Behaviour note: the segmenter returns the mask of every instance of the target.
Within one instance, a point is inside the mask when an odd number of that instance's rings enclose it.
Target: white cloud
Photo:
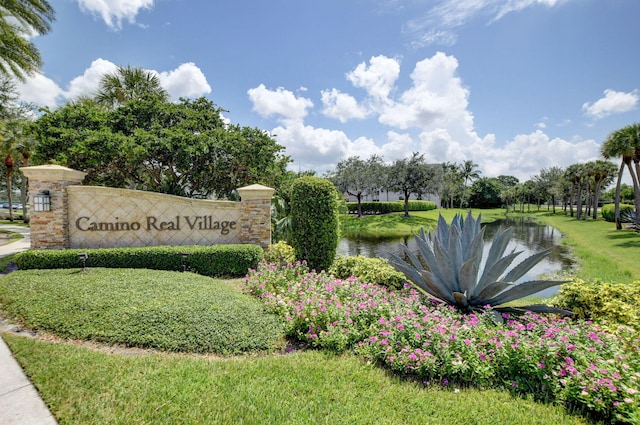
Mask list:
[[[313,107],[313,103],[309,99],[302,97],[298,97],[292,92],[281,87],[274,91],[266,88],[263,83],[258,86],[247,91],[249,97],[253,104],[253,110],[262,116],[269,117],[275,115],[279,115],[281,119],[286,121],[301,122],[303,118],[307,115],[307,109]]]
[[[301,166],[302,170],[311,169],[321,172],[333,168],[340,158],[348,155],[351,142],[345,133],[341,131],[318,128],[304,125],[301,121],[288,121],[285,125],[274,128],[271,133],[277,142],[286,147],[286,154],[292,156],[295,162],[291,165],[297,168]]]
[[[456,74],[458,63],[455,57],[438,52],[431,58],[425,59],[417,63],[411,75],[413,86],[401,95],[400,101],[384,108],[379,118],[380,122],[400,129],[415,128],[426,130],[441,127],[457,128],[463,132],[471,131],[473,127],[473,116],[467,109],[469,92],[463,85],[461,80]]]
[[[20,95],[20,100],[25,102],[34,104],[40,106],[52,107],[56,106],[58,99],[65,93],[53,80],[37,73],[30,76],[23,82],[18,81],[16,85],[17,91]]]
[[[363,88],[374,99],[380,101],[386,101],[394,87],[400,73],[400,64],[398,60],[379,55],[381,56],[371,57],[368,67],[365,63],[359,64],[356,69],[347,74],[347,79],[356,87]]]
[[[144,9],[151,9],[154,4],[154,0],[77,0],[81,10],[85,11],[98,16],[111,28],[117,30],[122,27],[122,22],[126,20],[130,23],[135,23],[135,19],[139,12]]]
[[[509,13],[520,11],[530,7],[542,5],[551,8],[572,0],[441,0],[427,3],[434,4],[425,14],[407,22],[404,27],[405,33],[412,37],[414,47],[421,47],[432,44],[453,45],[457,40],[457,30],[468,22],[479,17],[485,19],[489,24],[501,19]]]
[[[174,101],[181,97],[189,98],[198,97],[211,92],[211,88],[203,72],[192,62],[182,64],[176,69],[172,71],[158,73],[162,88],[163,87],[169,94]]]
[[[51,79],[41,74],[36,74],[28,78],[25,82],[18,85],[18,90],[23,101],[31,102],[39,106],[47,106],[52,107],[67,100],[72,100],[82,96],[92,96],[96,94],[101,78],[106,74],[115,72],[118,66],[107,60],[100,58],[93,61],[89,67],[82,74],[72,79],[65,89]],[[174,100],[180,97],[197,97],[211,92],[211,88],[201,70],[194,63],[186,63],[181,65],[175,70],[160,72],[153,70],[148,70],[158,75],[162,86]]]
[[[394,100],[389,97],[396,89],[395,84],[400,74],[400,68],[388,73],[382,71],[392,69],[391,63],[396,61],[379,55],[369,66],[362,64],[346,76],[357,88],[365,88],[366,93],[361,99],[337,89],[322,91],[323,113],[343,121],[362,113],[362,105],[367,104],[368,115],[362,118],[377,119],[382,124],[393,127],[383,136],[362,135],[351,139],[345,132],[311,126],[303,122],[314,106],[310,99],[298,97],[286,89],[268,90],[262,85],[248,92],[256,112],[264,116],[274,115],[281,124],[271,132],[295,162],[292,167],[316,170],[319,174],[334,169],[339,160],[356,155],[366,159],[374,154],[382,156],[387,162],[406,157],[413,152],[422,152],[429,163],[475,161],[485,176],[512,175],[523,181],[538,173],[543,167],[556,166],[565,167],[573,163],[589,161],[599,157],[599,144],[592,140],[575,139],[570,141],[550,137],[543,131],[549,118],[543,117],[537,125],[538,129],[530,134],[521,134],[508,141],[498,142],[493,134],[478,135],[474,126],[474,118],[469,108],[469,91],[457,74],[458,62],[456,58],[440,52],[417,63],[411,75],[412,85]],[[362,128],[376,128],[365,124]]]
[[[88,69],[82,75],[75,78],[70,82],[68,90],[65,93],[65,97],[69,99],[73,99],[79,96],[91,96],[95,94],[98,88],[100,81],[105,74],[110,74],[116,71],[118,67],[113,63],[107,60],[99,58],[93,61]]]
[[[359,105],[357,100],[349,94],[342,93],[335,88],[331,90],[325,90],[321,92],[321,99],[324,106],[322,113],[329,117],[337,119],[341,122],[344,123],[351,119],[364,119],[368,114],[367,108]]]
[[[586,116],[590,117],[597,120],[613,114],[627,112],[636,109],[639,100],[638,91],[636,90],[628,93],[615,91],[610,89],[604,90],[604,97],[591,104],[587,102],[583,104],[582,108]]]

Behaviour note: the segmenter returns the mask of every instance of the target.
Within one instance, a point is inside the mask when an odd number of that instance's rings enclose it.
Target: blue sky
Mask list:
[[[419,150],[431,162],[474,160],[484,176],[513,175],[524,181],[544,167],[563,166],[599,158],[599,146],[609,133],[638,120],[640,54],[636,53],[640,34],[640,0],[352,0],[296,1],[126,0],[60,0],[53,3],[57,18],[50,33],[33,39],[45,60],[42,72],[19,86],[23,99],[49,108],[95,91],[100,77],[120,66],[140,67],[156,72],[173,98],[205,96],[228,111],[224,116],[232,123],[268,130],[293,159],[292,169],[325,172],[345,157],[379,155],[389,162]]]

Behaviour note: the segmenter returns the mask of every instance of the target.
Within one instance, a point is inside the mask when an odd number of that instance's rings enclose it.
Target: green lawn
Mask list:
[[[339,356],[313,351],[295,352],[287,355],[234,357],[221,359],[165,354],[136,355],[110,354],[67,344],[49,343],[12,335],[4,335],[11,349],[41,393],[60,424],[382,424],[529,424],[587,424],[586,420],[568,414],[560,407],[512,397],[508,393],[490,390],[483,391],[475,389],[446,390],[430,388],[392,376],[376,366],[368,365],[352,355]]]
[[[455,214],[462,214],[466,216],[468,210],[452,209],[438,209],[438,210],[410,212],[410,217],[405,218],[403,213],[396,213],[358,218],[354,215],[345,215],[341,216],[341,233],[345,236],[356,236],[373,239],[380,238],[399,238],[413,235],[419,232],[421,227],[427,230],[436,228],[440,213],[449,223]],[[491,210],[473,210],[474,217],[480,212],[483,217],[483,222],[490,222],[500,218],[504,217],[504,210],[500,209],[493,209]]]

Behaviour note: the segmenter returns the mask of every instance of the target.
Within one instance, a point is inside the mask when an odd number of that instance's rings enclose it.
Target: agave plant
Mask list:
[[[422,228],[416,239],[421,259],[402,244],[407,261],[393,254],[390,263],[422,291],[433,297],[466,312],[483,310],[490,305],[496,318],[501,321],[501,313],[519,314],[529,311],[540,313],[557,313],[570,316],[572,312],[540,304],[514,307],[505,307],[501,305],[536,293],[550,287],[561,285],[565,281],[534,280],[516,284],[515,282],[550,253],[549,249],[533,255],[506,271],[520,252],[505,253],[513,232],[512,228],[500,228],[494,238],[481,272],[484,246],[484,230],[481,226],[481,215],[475,220],[470,212],[466,219],[457,214],[449,227],[441,214],[435,232],[426,234]]]

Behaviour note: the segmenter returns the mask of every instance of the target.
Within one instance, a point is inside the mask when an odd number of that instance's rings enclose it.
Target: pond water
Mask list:
[[[484,224],[485,229],[485,255],[487,254],[490,243],[500,226],[514,227],[512,239],[506,251],[507,254],[513,250],[523,252],[513,261],[513,267],[531,255],[549,248],[553,248],[550,255],[541,261],[517,282],[540,279],[547,275],[570,269],[574,264],[567,248],[559,243],[562,236],[558,230],[550,226],[541,224],[529,218],[520,218],[499,220],[495,222]],[[390,258],[389,253],[402,256],[403,252],[400,246],[402,243],[414,252],[418,252],[414,237],[407,237],[398,239],[352,239],[344,238],[339,241],[337,252],[342,255]],[[553,287],[540,292],[537,296],[546,297],[554,295],[559,287]]]

